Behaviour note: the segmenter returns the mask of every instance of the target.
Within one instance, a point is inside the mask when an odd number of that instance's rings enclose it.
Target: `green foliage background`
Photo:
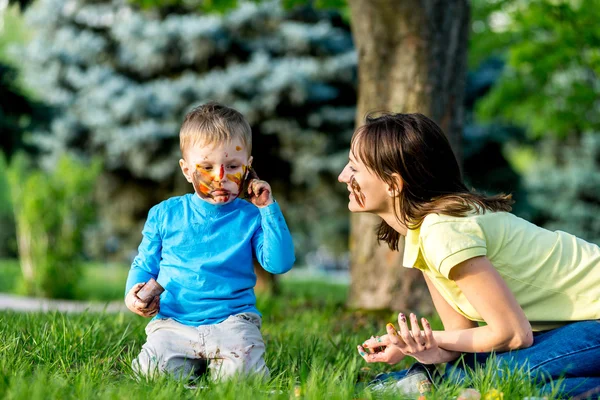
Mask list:
[[[24,156],[20,155],[14,158],[8,170],[11,197],[15,216],[20,257],[23,270],[23,290],[25,294],[54,298],[72,298],[81,273],[81,260],[83,253],[84,232],[87,226],[94,221],[95,208],[92,199],[96,179],[101,169],[101,163],[97,160],[88,165],[70,156],[63,156],[52,172],[47,172],[34,169]]]
[[[507,67],[502,77],[489,94],[478,104],[479,116],[489,119],[502,119],[511,123],[526,126],[533,137],[553,135],[563,138],[588,132],[599,132],[600,120],[598,110],[600,62],[600,31],[596,29],[600,16],[600,8],[595,0],[545,1],[504,2],[503,11],[507,20],[502,36],[511,38],[505,54]]]
[[[485,50],[485,41],[479,41],[477,35],[473,41],[478,52],[472,59],[482,58],[487,54],[497,54],[507,63],[498,81],[476,107],[479,118],[491,124],[508,124],[522,127],[526,133],[519,141],[505,144],[503,151],[521,175],[528,202],[531,206],[525,216],[537,223],[551,229],[565,230],[587,240],[600,243],[600,225],[597,217],[600,204],[600,193],[596,188],[600,173],[598,139],[600,132],[600,34],[596,24],[600,19],[600,8],[595,0],[503,1],[495,2],[478,2],[488,14],[487,25],[481,24],[483,34],[487,42],[494,45]]]

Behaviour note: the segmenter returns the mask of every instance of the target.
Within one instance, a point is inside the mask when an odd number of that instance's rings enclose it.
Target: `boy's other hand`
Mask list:
[[[266,181],[255,179],[249,183],[248,188],[249,200],[256,206],[260,208],[268,206],[274,202],[272,195],[272,191],[270,185]]]
[[[141,300],[137,295],[139,291],[146,283],[138,283],[132,287],[132,288],[127,294],[125,299],[125,303],[128,309],[133,312],[141,316],[146,317],[154,317],[158,313],[159,309],[159,301],[160,297],[156,296],[150,303],[146,303]]]

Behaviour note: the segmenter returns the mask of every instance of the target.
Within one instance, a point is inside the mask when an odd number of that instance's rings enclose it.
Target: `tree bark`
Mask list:
[[[33,261],[32,248],[31,244],[32,242],[32,237],[31,230],[24,218],[20,218],[16,217],[17,225],[17,242],[20,265],[24,280],[28,286],[33,286],[35,279],[35,270]]]
[[[349,0],[353,35],[358,54],[358,99],[356,124],[361,126],[366,113],[370,111],[386,111],[407,113],[418,112],[427,115],[439,124],[447,135],[457,157],[461,160],[461,142],[463,119],[463,101],[465,81],[470,10],[468,0]],[[386,244],[378,245],[374,231],[380,218],[366,214],[352,214],[351,219],[350,251],[351,255],[351,285],[348,305],[353,308],[372,309],[389,309],[425,313],[431,312],[432,306],[420,271],[402,268],[403,242],[398,253],[390,251]]]

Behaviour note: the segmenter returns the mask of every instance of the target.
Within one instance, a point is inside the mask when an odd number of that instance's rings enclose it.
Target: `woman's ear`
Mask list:
[[[399,195],[402,191],[403,187],[403,183],[402,179],[398,173],[394,173],[391,177],[392,177],[393,184],[389,184],[387,190],[389,198],[390,197],[395,197]]]

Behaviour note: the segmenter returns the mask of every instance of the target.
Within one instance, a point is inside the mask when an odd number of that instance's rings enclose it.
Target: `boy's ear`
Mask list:
[[[192,183],[192,180],[191,171],[190,171],[188,166],[184,159],[180,159],[179,161],[179,165],[184,176],[188,182]]]
[[[251,167],[251,165],[253,161],[253,156],[250,156],[248,160],[248,165],[246,166]]]
[[[387,185],[388,195],[390,197],[394,197],[398,196],[401,192],[403,188],[403,183],[402,179],[398,173],[393,173],[395,174],[392,174],[393,185]]]

